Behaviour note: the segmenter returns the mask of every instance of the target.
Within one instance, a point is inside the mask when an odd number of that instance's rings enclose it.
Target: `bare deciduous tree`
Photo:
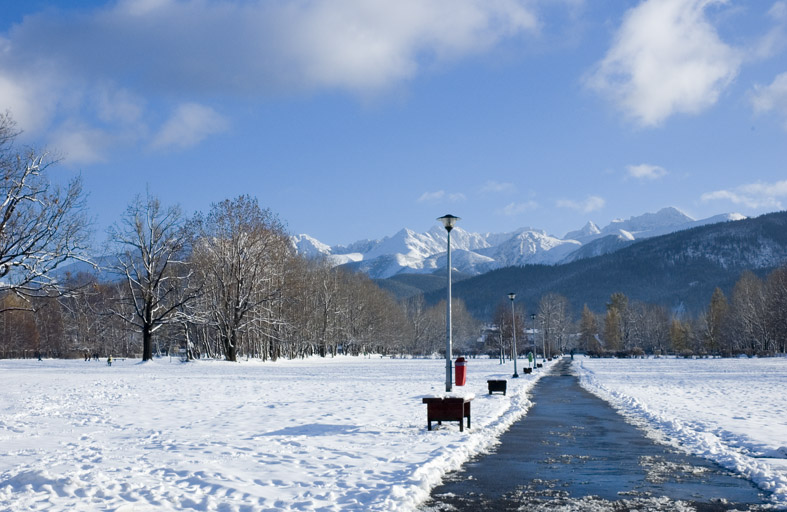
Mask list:
[[[408,330],[406,335],[409,339],[403,340],[402,349],[403,353],[425,355],[431,353],[428,340],[435,337],[433,333],[436,330],[444,331],[444,325],[436,325],[435,315],[431,315],[427,306],[423,294],[419,294],[405,301],[404,305],[407,321]]]
[[[194,220],[193,229],[196,237],[193,247],[193,260],[204,283],[210,309],[208,313],[218,334],[226,359],[232,361],[237,359],[242,334],[252,326],[264,327],[280,320],[275,311],[276,304],[282,297],[283,279],[291,249],[282,224],[270,211],[261,209],[256,199],[249,196],[241,196],[234,200],[226,200],[213,205],[207,216],[197,215]]]
[[[711,354],[719,353],[723,347],[727,345],[725,341],[728,336],[729,324],[729,306],[726,297],[720,288],[716,287],[711,298],[710,303],[707,309],[698,319],[704,343],[704,349]]]
[[[765,285],[752,271],[744,271],[734,287],[732,295],[731,307],[732,311],[732,324],[740,344],[738,348],[754,353],[767,351],[772,341],[772,334],[768,320],[768,312]]]
[[[784,354],[787,350],[787,267],[782,267],[772,272],[767,278],[766,283],[768,318],[774,338],[774,345],[773,350]]]
[[[47,153],[41,153],[31,148],[18,149],[14,142],[19,133],[10,115],[0,113],[0,289],[10,290],[25,298],[38,293],[41,288],[54,284],[56,279],[52,272],[61,264],[78,259],[84,259],[88,240],[88,223],[84,210],[84,197],[80,178],[73,179],[64,189],[51,183],[47,177],[47,172],[54,162]],[[31,308],[28,301],[17,307]]]
[[[587,304],[584,304],[580,322],[580,330],[579,347],[580,349],[589,353],[596,354],[601,351],[601,346],[598,340],[599,329],[596,315],[591,312]]]
[[[538,316],[539,325],[541,326],[543,340],[545,344],[547,352],[547,357],[550,357],[556,353],[561,353],[565,351],[568,345],[570,330],[572,323],[568,300],[564,296],[554,293],[550,293],[541,298],[539,303]]]
[[[175,321],[177,313],[183,304],[193,299],[198,291],[189,285],[191,273],[184,263],[187,238],[182,230],[183,217],[178,206],[163,208],[159,200],[147,194],[144,198],[138,195],[129,206],[123,219],[109,230],[110,239],[117,249],[117,263],[110,269],[124,279],[126,295],[120,302],[121,307],[113,309],[114,313],[141,331],[143,346],[142,361],[152,359],[152,335],[161,327]]]

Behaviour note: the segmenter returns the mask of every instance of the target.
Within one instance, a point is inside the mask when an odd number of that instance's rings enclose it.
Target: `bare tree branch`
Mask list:
[[[45,153],[39,153],[33,148],[18,149],[15,145],[15,140],[19,133],[10,114],[0,114],[0,290],[12,291],[20,296],[29,297],[36,295],[45,287],[60,288],[54,270],[65,263],[77,260],[87,261],[88,221],[85,212],[85,199],[80,178],[75,178],[64,188],[52,185],[47,177],[47,171],[55,162]]]

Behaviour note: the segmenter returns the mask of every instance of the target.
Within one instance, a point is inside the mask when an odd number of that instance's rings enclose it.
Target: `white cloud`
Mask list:
[[[462,193],[447,193],[443,190],[439,190],[432,192],[425,192],[419,197],[418,202],[440,202],[444,200],[451,202],[455,202],[464,201],[467,197]]]
[[[787,2],[783,1],[779,1],[774,3],[770,10],[768,12],[769,16],[775,20],[782,22],[787,21]]]
[[[112,137],[104,131],[80,125],[66,125],[52,134],[51,144],[58,151],[62,151],[64,160],[69,164],[88,164],[106,161],[105,151],[112,143]]]
[[[490,180],[483,185],[481,189],[481,193],[497,193],[512,192],[516,191],[516,187],[513,183],[507,182],[499,182]]]
[[[572,209],[584,213],[588,213],[602,209],[605,205],[605,200],[598,196],[590,196],[583,201],[576,201],[564,199],[559,200],[555,203],[557,207]]]
[[[770,183],[766,183],[760,182],[743,185],[731,190],[719,190],[703,194],[700,199],[704,202],[716,200],[725,200],[737,205],[742,205],[754,209],[783,209],[782,203],[782,199],[787,198],[787,180]]]
[[[642,164],[638,165],[632,165],[627,167],[627,171],[629,176],[639,179],[655,180],[660,178],[667,174],[667,172],[663,167],[647,164]]]
[[[742,60],[742,54],[723,42],[705,16],[705,8],[715,4],[724,4],[726,0],[647,0],[628,11],[611,47],[604,58],[587,78],[587,86],[611,97],[625,113],[641,125],[648,126],[658,125],[675,113],[697,113],[715,104],[723,90],[736,76]]]
[[[307,87],[336,87],[364,92],[383,89],[414,76],[417,71],[431,60],[448,61],[485,51],[504,37],[536,28],[535,16],[519,2],[511,0],[496,1],[472,0],[459,1],[441,0],[426,2],[419,0],[399,0],[395,2],[367,2],[360,0],[320,0],[279,9],[268,9],[266,14],[285,30],[278,31],[277,43],[292,65],[289,71],[294,79]]]
[[[445,195],[445,191],[441,190],[433,192],[425,192],[419,197],[418,202],[432,202],[441,200]]]
[[[787,71],[777,76],[771,84],[766,86],[755,85],[751,97],[752,105],[756,113],[762,113],[774,111],[785,117],[785,129],[787,129]]]
[[[773,27],[766,32],[763,33],[748,52],[748,58],[768,59],[778,55],[782,52],[787,44],[787,2],[780,1],[773,4],[767,14],[775,23]]]
[[[4,69],[0,58],[0,111],[9,110],[17,124],[23,131],[35,134],[49,124],[56,108],[60,92],[54,79],[44,72],[35,79],[29,79],[23,74],[15,74]]]
[[[142,16],[151,14],[158,10],[166,8],[173,4],[173,0],[123,0],[119,2],[119,9],[133,16]]]
[[[53,133],[70,124],[92,124],[96,130],[127,132],[131,123],[143,128],[151,125],[162,100],[175,96],[185,102],[209,104],[212,98],[256,98],[264,95],[310,93],[316,90],[344,90],[363,97],[382,93],[399,86],[430,66],[454,62],[467,56],[483,54],[505,39],[537,31],[539,25],[531,3],[518,0],[398,0],[394,2],[359,0],[313,0],[296,2],[231,0],[121,0],[91,9],[66,10],[55,7],[24,17],[0,42],[0,110],[10,109],[22,129]],[[185,146],[205,136],[198,129],[174,134],[172,125],[152,144]],[[117,140],[127,140],[123,133],[111,134]],[[102,88],[108,102],[95,95]]]
[[[536,210],[538,207],[538,203],[532,200],[524,202],[513,202],[507,205],[498,212],[508,216],[516,216],[524,213],[530,211]]]
[[[97,92],[93,95],[98,118],[105,123],[133,124],[139,122],[144,112],[144,101],[128,90],[105,86],[99,88]]]
[[[228,122],[220,115],[209,107],[192,103],[188,103],[179,106],[170,118],[162,127],[156,136],[152,146],[159,148],[168,148],[173,147],[182,149],[194,146],[211,135],[223,132],[228,128]]]

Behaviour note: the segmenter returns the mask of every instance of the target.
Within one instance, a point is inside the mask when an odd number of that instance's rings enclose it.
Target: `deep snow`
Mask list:
[[[763,489],[773,493],[774,505],[787,510],[787,357],[758,359],[693,359],[655,358],[631,360],[578,358],[574,363],[584,387],[609,402],[629,419],[658,439],[691,453],[703,456],[750,479]]]
[[[496,360],[469,360],[469,385],[454,390],[476,396],[472,404],[472,427],[461,434],[455,422],[428,432],[422,396],[444,394],[444,360],[383,359],[378,356],[370,359],[343,357],[294,361],[233,363],[205,361],[184,364],[163,359],[143,364],[129,360],[114,363],[52,360],[0,361],[0,510],[285,510],[411,510],[423,501],[446,472],[455,469],[473,455],[492,447],[501,433],[531,406],[526,394],[539,374],[509,380],[509,396],[486,395],[486,379],[511,377],[512,363],[500,366]],[[773,493],[776,505],[787,509],[787,358],[716,360],[606,360],[578,358],[574,362],[584,386],[608,401],[653,435],[740,472]]]
[[[343,357],[297,361],[227,363],[204,361],[183,364],[165,359],[141,364],[137,361],[95,362],[50,360],[0,361],[0,510],[286,510],[408,510],[421,503],[446,472],[457,468],[471,456],[493,445],[498,436],[530,407],[526,394],[540,374],[509,380],[509,395],[486,395],[486,378],[507,378],[513,372],[512,362],[502,366],[495,360],[469,360],[467,385],[453,390],[472,395],[472,427],[460,433],[457,423],[445,424],[429,433],[426,429],[426,406],[420,401],[423,396],[444,394],[444,361],[376,358],[370,359]]]

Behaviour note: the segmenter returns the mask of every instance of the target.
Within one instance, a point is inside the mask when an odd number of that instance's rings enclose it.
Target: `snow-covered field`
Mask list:
[[[509,396],[486,395],[486,379],[511,377],[512,364],[500,366],[496,360],[469,360],[469,385],[454,390],[476,396],[472,403],[472,428],[460,434],[455,422],[428,432],[422,396],[443,394],[444,361],[340,357],[299,361],[229,363],[204,361],[185,364],[164,359],[142,364],[136,361],[96,362],[47,360],[0,361],[0,510],[255,510],[406,510],[415,508],[444,475],[478,452],[489,449],[512,422],[524,415],[530,404],[526,395],[540,374],[509,381]],[[624,360],[579,358],[574,362],[584,386],[612,403],[628,417],[662,439],[709,458],[748,477],[773,494],[778,507],[787,509],[787,358],[712,360],[654,359]]]
[[[296,361],[227,363],[203,361],[185,364],[164,359],[143,364],[129,360],[114,363],[52,360],[0,360],[0,510],[105,510],[128,511],[205,510],[229,511],[292,510],[408,510],[422,502],[447,471],[455,469],[475,453],[490,448],[511,423],[526,413],[530,404],[526,395],[540,374],[509,380],[508,396],[486,395],[486,378],[509,378],[513,364],[499,365],[496,360],[469,360],[467,386],[453,389],[476,396],[472,403],[472,428],[460,433],[456,422],[427,432],[425,407],[422,396],[444,394],[444,360],[394,360],[377,357],[372,359],[342,357]]]
[[[629,360],[580,358],[573,363],[584,387],[608,401],[630,419],[663,440],[694,454],[699,454],[747,477],[763,489],[773,492],[774,503],[780,508],[787,508],[787,357],[758,359],[704,359],[698,360],[669,358]]]

